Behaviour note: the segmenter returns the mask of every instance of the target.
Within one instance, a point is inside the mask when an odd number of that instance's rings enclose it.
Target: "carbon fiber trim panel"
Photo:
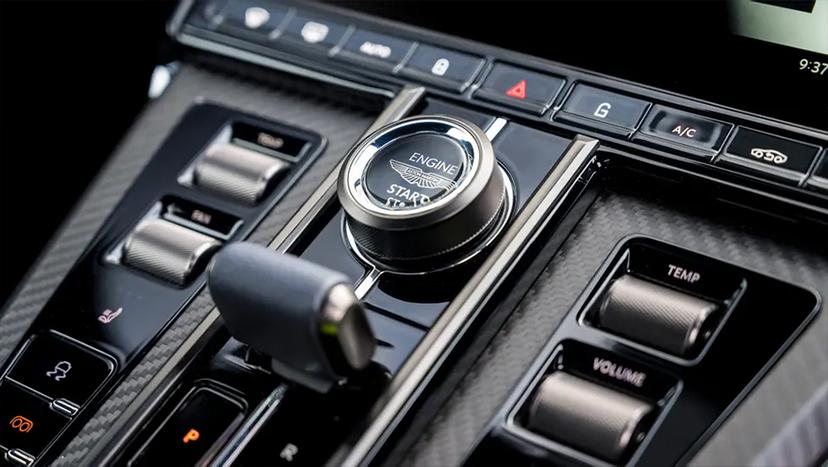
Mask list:
[[[373,120],[368,112],[306,95],[272,87],[184,64],[162,98],[149,104],[34,267],[0,319],[0,362],[4,361],[97,230],[170,131],[191,105],[198,101],[207,101],[256,115],[316,131],[329,139],[327,149],[292,190],[281,201],[248,239],[258,243],[267,243],[306,199]],[[85,454],[181,343],[214,306],[207,292],[203,291],[169,328],[138,366],[133,369],[56,461],[56,465],[74,465],[79,463]]]
[[[701,207],[690,210],[672,200],[645,199],[628,192],[606,190],[599,198],[465,377],[438,415],[429,425],[406,459],[406,465],[458,465],[471,448],[477,436],[495,413],[603,262],[622,239],[633,234],[645,234],[705,254],[818,290],[823,297],[828,296],[828,254],[807,249],[820,247],[806,242],[790,229],[784,234],[762,234],[742,211],[722,211]],[[690,463],[702,466],[747,465],[828,378],[828,318],[824,311],[745,401],[731,416]]]

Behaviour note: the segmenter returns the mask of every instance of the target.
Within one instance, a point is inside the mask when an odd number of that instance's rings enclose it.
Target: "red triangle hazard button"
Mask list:
[[[516,98],[522,100],[526,98],[526,90],[527,84],[525,78],[508,89],[505,94],[510,97]]]

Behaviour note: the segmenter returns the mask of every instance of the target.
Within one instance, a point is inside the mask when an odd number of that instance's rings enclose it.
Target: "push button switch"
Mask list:
[[[596,88],[580,84],[575,87],[567,99],[563,109],[555,118],[580,125],[593,126],[605,131],[626,136],[634,131],[649,106],[649,102]]]
[[[224,440],[241,421],[244,410],[241,404],[209,388],[201,387],[192,392],[128,464],[132,466],[183,465],[195,465],[209,462],[209,457],[215,454],[214,447]]]
[[[740,127],[736,131],[725,152],[718,161],[725,165],[743,168],[795,183],[799,183],[804,179],[819,151],[819,147]]]
[[[365,30],[356,30],[347,40],[336,57],[345,60],[375,67],[389,72],[401,62],[413,45],[411,41]]]
[[[17,386],[7,381],[0,385],[0,426],[0,445],[10,450],[18,449],[35,457],[39,456],[63,428],[67,424],[68,419],[49,409],[49,403]]]
[[[333,48],[342,38],[347,30],[347,26],[330,21],[324,18],[310,16],[299,12],[288,23],[279,39],[292,43],[328,49]]]
[[[705,156],[711,156],[720,149],[723,142],[733,125],[702,117],[698,115],[680,111],[657,105],[652,110],[642,127],[637,139],[642,139],[661,146],[676,147],[693,152],[698,152]]]
[[[252,0],[232,0],[223,12],[224,20],[219,26],[217,30],[255,39],[267,40],[268,36],[277,29],[287,14],[287,9],[274,6],[268,2]]]
[[[448,50],[427,45],[419,45],[402,71],[403,75],[441,87],[458,92],[463,92],[477,75],[483,65],[484,61],[481,57]]]
[[[480,89],[475,93],[474,97],[524,109],[539,115],[543,114],[551,105],[563,86],[564,80],[558,77],[544,74],[513,66],[497,63],[492,69]]]
[[[110,374],[114,367],[110,361],[99,354],[51,334],[43,334],[36,337],[25,349],[10,371],[8,377],[53,399],[64,399],[80,406],[84,405]]]

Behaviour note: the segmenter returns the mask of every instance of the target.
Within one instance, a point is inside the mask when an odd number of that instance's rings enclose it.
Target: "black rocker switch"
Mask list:
[[[235,243],[227,246],[214,257],[208,273],[208,285],[212,296],[231,334],[254,349],[272,358],[272,369],[282,376],[319,392],[327,392],[330,388],[370,364],[376,343],[362,306],[353,291],[348,278],[340,273],[290,255],[281,254],[262,246],[246,243]]]

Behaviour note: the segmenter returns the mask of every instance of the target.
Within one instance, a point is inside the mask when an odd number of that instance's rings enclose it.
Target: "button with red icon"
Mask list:
[[[490,71],[481,88],[476,91],[474,97],[527,110],[541,116],[548,109],[563,87],[565,80],[559,77],[501,63],[497,63]]]

